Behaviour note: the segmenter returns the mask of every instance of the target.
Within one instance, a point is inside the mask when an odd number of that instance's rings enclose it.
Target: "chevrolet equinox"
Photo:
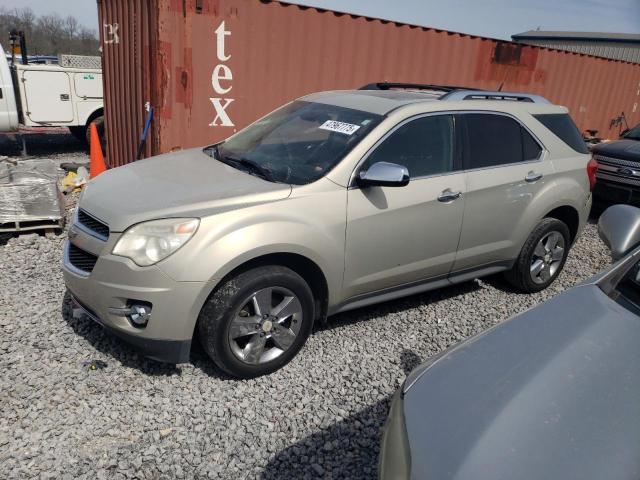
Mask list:
[[[315,93],[288,103],[222,142],[210,146],[166,154],[107,171],[86,186],[71,224],[63,262],[64,278],[78,314],[85,314],[153,358],[170,363],[188,362],[192,340],[196,337],[219,367],[233,376],[248,378],[272,372],[289,362],[304,345],[315,321],[340,312],[500,272],[518,289],[531,293],[545,288],[560,274],[570,248],[587,220],[597,168],[567,110],[535,95],[462,89],[442,86],[377,83],[358,90]]]

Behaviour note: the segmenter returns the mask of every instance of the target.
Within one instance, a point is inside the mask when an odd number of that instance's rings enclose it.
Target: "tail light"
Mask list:
[[[596,173],[598,168],[598,164],[596,160],[592,157],[589,161],[587,165],[587,173],[589,181],[590,187],[590,189],[592,192],[596,183]]]

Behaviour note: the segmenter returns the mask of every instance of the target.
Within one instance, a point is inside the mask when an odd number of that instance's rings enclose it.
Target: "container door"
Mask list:
[[[71,100],[71,88],[68,74],[64,72],[41,70],[25,70],[22,75],[25,96],[23,104],[25,108],[25,114],[32,122],[41,123],[68,123],[73,121],[73,104]]]

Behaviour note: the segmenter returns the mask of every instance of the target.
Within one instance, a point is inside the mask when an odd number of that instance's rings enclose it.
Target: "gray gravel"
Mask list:
[[[88,320],[73,320],[64,300],[65,291],[59,266],[63,237],[21,236],[0,247],[0,461],[0,478],[137,478],[162,479],[185,478],[294,478],[375,478],[379,440],[390,397],[412,367],[445,348],[553,296],[609,265],[608,254],[590,223],[572,251],[563,273],[549,290],[532,296],[513,293],[497,278],[473,282],[336,316],[312,335],[302,352],[284,369],[269,376],[247,381],[234,380],[222,375],[202,353],[196,350],[190,363],[173,368],[142,358]]]

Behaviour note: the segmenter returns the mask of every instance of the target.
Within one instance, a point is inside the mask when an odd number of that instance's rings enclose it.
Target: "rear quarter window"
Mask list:
[[[571,118],[568,114],[539,114],[533,116],[572,149],[579,153],[586,154],[589,152],[580,132]]]

